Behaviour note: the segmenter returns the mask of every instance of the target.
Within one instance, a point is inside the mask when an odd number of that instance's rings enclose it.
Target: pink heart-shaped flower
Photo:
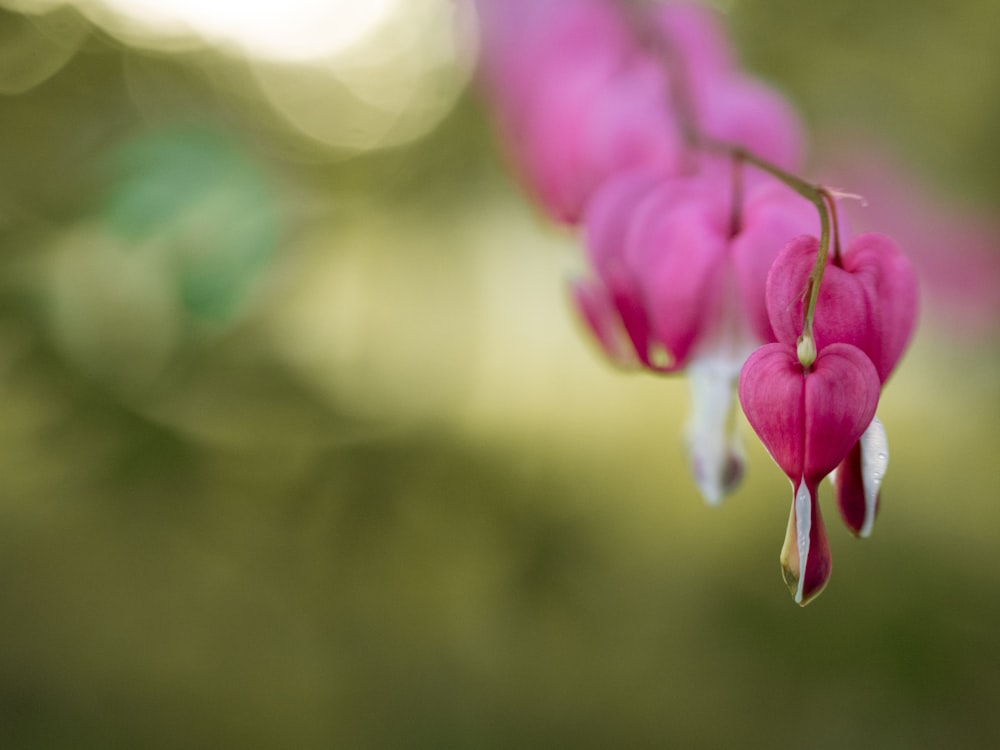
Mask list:
[[[824,272],[814,316],[814,337],[818,350],[837,341],[859,347],[875,365],[881,381],[885,382],[898,362],[913,333],[917,315],[917,279],[910,263],[891,239],[881,234],[867,233],[854,238],[838,263],[831,261]],[[818,239],[804,234],[787,244],[775,260],[767,277],[766,294],[769,318],[778,341],[794,344],[802,332],[809,278],[815,264],[818,251]]]
[[[880,392],[879,377],[874,365],[860,349],[849,344],[835,343],[821,349],[812,367],[804,368],[799,362],[794,345],[773,342],[756,350],[743,366],[739,381],[739,398],[749,422],[771,455],[792,482],[794,497],[789,532],[795,538],[787,540],[782,555],[782,565],[797,602],[805,604],[822,590],[829,575],[829,553],[816,500],[818,483],[845,458],[873,419]]]
[[[916,275],[908,260],[890,238],[876,233],[861,234],[851,242],[838,264],[831,262],[824,272],[814,319],[814,339],[820,348],[834,342],[846,342],[861,348],[875,365],[882,383],[886,381],[902,356],[915,328],[918,300]],[[888,453],[885,431],[879,423],[871,423],[865,434],[865,439],[854,446],[849,457],[837,469],[835,483],[839,510],[846,526],[857,536],[867,536],[871,530],[878,504],[879,487],[886,468]],[[776,259],[767,279],[767,301],[770,320],[779,341],[794,342],[802,330],[808,280],[816,260],[818,241],[815,237],[801,236],[789,243]]]

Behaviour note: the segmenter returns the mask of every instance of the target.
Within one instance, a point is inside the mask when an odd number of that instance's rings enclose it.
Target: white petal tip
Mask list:
[[[862,436],[861,441],[862,475],[865,499],[865,518],[858,535],[862,538],[868,538],[872,531],[877,510],[881,485],[888,467],[889,455],[886,430],[876,415]]]

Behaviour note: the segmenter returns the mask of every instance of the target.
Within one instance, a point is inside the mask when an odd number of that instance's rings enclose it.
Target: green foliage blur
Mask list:
[[[747,430],[750,472],[744,487],[720,510],[703,506],[686,471],[681,440],[686,407],[685,383],[612,371],[568,313],[563,282],[578,263],[574,238],[547,226],[513,182],[477,92],[468,88],[428,134],[387,147],[338,148],[309,137],[268,106],[240,60],[204,45],[167,51],[124,46],[68,8],[37,18],[0,8],[0,748],[741,748],[990,748],[1000,746],[996,709],[1000,699],[1000,373],[996,319],[967,335],[938,323],[948,311],[925,305],[922,331],[879,406],[893,453],[874,536],[860,543],[841,528],[824,489],[835,571],[827,592],[806,610],[795,607],[782,583],[777,560],[791,497],[785,480]],[[829,133],[858,127],[880,139],[942,193],[983,207],[1000,203],[1000,45],[1000,5],[989,0],[802,3],[780,0],[728,2],[730,25],[748,66],[790,93],[810,125],[820,153]]]

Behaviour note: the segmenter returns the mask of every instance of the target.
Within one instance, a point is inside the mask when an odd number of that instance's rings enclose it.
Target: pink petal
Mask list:
[[[797,166],[804,151],[802,129],[798,117],[789,103],[779,94],[758,80],[740,74],[730,44],[718,22],[718,14],[696,3],[671,2],[662,4],[652,11],[671,51],[672,75],[681,77],[680,83],[688,89],[699,130],[709,137],[743,146],[760,156],[787,169]]]
[[[617,310],[625,330],[641,363],[653,371],[672,372],[683,366],[668,351],[664,351],[663,344],[657,339],[651,326],[646,305],[641,293],[622,264],[616,263],[606,268],[605,279],[612,303]]]
[[[665,71],[642,49],[615,3],[598,0],[553,0],[531,3],[516,0],[508,6],[500,0],[480,0],[482,25],[484,81],[498,116],[506,145],[524,181],[551,217],[570,224],[578,222],[593,191],[617,172],[640,165],[675,170],[682,147],[668,97],[669,87]]]
[[[768,274],[777,256],[790,240],[804,233],[818,231],[818,217],[814,208],[784,185],[769,180],[749,190],[745,200],[740,234],[733,239],[730,251],[738,281],[740,295],[748,322],[760,342],[776,341],[768,315],[765,293]]]
[[[627,334],[618,311],[603,284],[598,280],[577,279],[570,282],[570,290],[574,304],[578,313],[610,360],[619,366],[628,367],[636,364],[636,358],[632,343]]]
[[[880,383],[874,365],[858,348],[845,344],[832,344],[819,351],[817,359],[811,370],[805,377],[805,463],[803,475],[807,480],[818,482],[833,470],[844,458],[873,420],[880,393]]]
[[[841,266],[829,262],[823,276],[814,321],[815,340],[818,348],[837,342],[849,343],[862,349],[875,365],[882,383],[886,380],[901,356],[913,333],[917,311],[917,286],[912,267],[892,240],[882,235],[870,233],[857,236],[842,255]],[[777,257],[768,276],[766,294],[769,317],[778,341],[794,342],[802,331],[806,290],[818,249],[818,240],[814,237],[802,236],[789,243]]]
[[[613,5],[603,0],[547,0],[541,3],[524,0],[477,0],[481,32],[482,79],[495,111],[506,146],[526,184],[555,219],[572,220],[581,208],[587,187],[580,184],[580,143],[591,106],[601,97],[624,59],[635,53],[635,44]]]
[[[541,87],[537,97],[525,105],[523,127],[512,139],[511,149],[520,166],[523,178],[546,210],[557,220],[573,223],[577,220],[590,191],[595,188],[583,143],[590,114],[601,101],[608,88],[610,79],[604,72],[591,65],[582,65],[560,76],[558,85]]]
[[[619,71],[604,89],[601,97],[593,100],[581,123],[579,148],[580,178],[583,182],[584,202],[607,179],[632,168],[643,168],[667,173],[676,171],[680,162],[683,146],[671,105],[667,98],[669,85],[664,72],[651,61],[639,60]]]
[[[718,313],[726,264],[726,237],[717,229],[718,219],[713,215],[713,207],[694,200],[677,206],[654,197],[643,202],[629,238],[629,263],[636,271],[635,276],[647,305],[649,319],[655,338],[667,348],[677,368],[684,367],[701,332],[712,327],[714,313]]]
[[[667,85],[662,71],[641,59],[631,64],[618,66],[612,73],[590,63],[576,65],[560,74],[558,81],[540,100],[529,102],[523,135],[515,145],[530,186],[535,188],[544,206],[559,220],[577,223],[594,192],[608,179],[620,172],[639,167],[668,171],[675,170],[680,158],[681,143],[666,95]]]
[[[830,263],[824,272],[814,319],[814,338],[818,349],[837,342],[849,343],[868,353],[873,347],[871,340],[874,330],[870,322],[871,312],[864,288],[845,271]],[[769,317],[778,341],[795,343],[803,330],[804,316],[810,275],[814,267],[818,251],[818,238],[811,236],[800,236],[785,246],[776,259],[769,273],[766,285],[766,298]]]
[[[656,23],[677,60],[681,60],[685,68],[681,72],[687,84],[697,91],[709,90],[714,83],[732,72],[736,64],[731,46],[719,22],[719,15],[700,3],[682,2],[667,2],[653,7]]]
[[[649,369],[670,371],[672,363],[660,350],[663,346],[654,340],[644,296],[636,274],[642,269],[634,269],[628,264],[626,256],[629,232],[634,220],[635,208],[662,178],[653,170],[630,170],[608,181],[594,196],[586,210],[584,228],[584,240],[592,266],[605,287],[605,295],[617,315],[617,328],[624,331],[634,350],[635,357]]]
[[[757,349],[746,361],[741,371],[738,384],[738,393],[743,410],[750,424],[773,459],[794,483],[803,477],[805,462],[805,375],[792,346],[773,342]]]
[[[516,119],[528,109],[528,103],[554,91],[560,75],[573,67],[584,65],[610,73],[625,55],[631,54],[635,44],[613,6],[602,0],[476,0],[480,31],[481,60],[485,81],[495,105],[506,118]]]
[[[879,394],[879,380],[874,366],[860,350],[847,344],[833,344],[821,350],[812,368],[806,371],[799,362],[793,346],[775,342],[761,347],[746,362],[740,376],[739,396],[748,420],[774,459],[790,478],[794,493],[791,516],[780,558],[783,574],[798,604],[805,605],[820,593],[828,580],[831,568],[831,557],[817,501],[817,485],[849,452],[873,417]]]
[[[885,382],[900,359],[914,332],[918,307],[918,286],[916,274],[909,261],[892,239],[879,233],[867,233],[858,236],[852,241],[843,258],[843,267],[863,288],[873,310],[877,311],[872,320],[876,328],[872,344],[873,352],[868,352],[878,370],[881,380]]]
[[[599,275],[615,262],[621,262],[624,257],[627,237],[637,205],[663,178],[657,171],[648,169],[636,169],[623,172],[609,179],[595,192],[587,206],[583,226],[583,240],[591,263]]]
[[[758,156],[787,170],[794,170],[799,166],[805,151],[801,125],[793,108],[781,95],[755,79],[740,76],[718,81],[701,99],[698,113],[700,128],[704,134],[714,139],[742,146]]]

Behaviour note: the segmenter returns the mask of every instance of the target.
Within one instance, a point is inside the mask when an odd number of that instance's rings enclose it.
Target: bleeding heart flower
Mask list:
[[[823,203],[829,193],[795,175],[804,143],[797,116],[784,98],[740,69],[715,14],[698,4],[686,2],[627,3],[620,0],[474,0],[481,23],[481,78],[515,169],[550,218],[582,226],[590,272],[571,283],[572,302],[611,361],[659,373],[687,372],[694,404],[685,437],[695,481],[708,503],[716,503],[739,482],[743,472],[742,448],[734,424],[734,385],[752,426],[792,482],[794,498],[781,562],[797,602],[804,604],[820,593],[830,574],[830,552],[816,496],[820,480],[834,471],[840,512],[850,529],[863,537],[871,531],[888,458],[885,430],[874,415],[881,387],[897,364],[913,332],[917,302],[914,272],[893,242],[882,235],[860,235],[826,266],[808,336],[800,342],[817,247],[817,209],[837,231],[837,214]]]
[[[835,342],[849,343],[861,349],[875,365],[881,382],[885,383],[897,364],[914,331],[917,314],[917,279],[911,264],[891,239],[881,234],[867,233],[854,238],[840,258],[835,258],[825,270],[815,311],[814,338],[819,348]],[[874,419],[859,442],[834,474],[839,508],[844,522],[854,534],[865,537],[870,534],[879,503],[879,490],[888,462],[888,446],[884,426]],[[778,340],[793,343],[802,330],[806,291],[818,249],[818,239],[804,235],[788,244],[775,261],[767,280],[767,301],[769,316]]]
[[[804,149],[804,139],[798,116],[785,98],[758,80],[746,75],[739,69],[735,56],[718,24],[718,16],[704,5],[686,2],[664,2],[650,6],[652,20],[672,50],[671,60],[676,74],[682,78],[690,98],[689,105],[703,135],[713,139],[741,145],[758,155],[786,169],[794,169],[799,165]]]
[[[864,351],[875,365],[882,383],[886,381],[902,355],[914,331],[917,314],[917,279],[911,264],[890,237],[876,233],[865,233],[854,238],[840,258],[833,258],[825,270],[814,316],[814,337],[818,349],[835,342],[851,343]],[[778,341],[794,342],[803,329],[805,294],[818,251],[818,240],[811,236],[801,236],[789,243],[777,256],[767,279],[766,295],[769,317]]]
[[[667,73],[642,51],[617,4],[603,0],[477,0],[480,15],[483,77],[509,154],[522,178],[544,208],[555,220],[576,224],[591,193],[609,176],[623,169],[646,165],[669,170],[676,169],[682,147],[678,128],[672,116]]]
[[[804,369],[793,346],[783,342],[763,346],[751,355],[743,366],[739,381],[739,398],[749,422],[773,458],[790,479],[793,487],[793,502],[786,540],[781,555],[783,573],[797,603],[806,604],[821,592],[829,577],[831,561],[817,499],[818,485],[849,453],[874,417],[880,390],[878,373],[869,358],[859,349],[848,344],[834,343],[820,349],[812,366]]]
[[[764,288],[769,266],[788,237],[816,227],[818,219],[811,207],[783,185],[746,174],[745,192],[734,212],[731,175],[715,169],[693,178],[664,178],[654,172],[636,170],[611,180],[592,198],[585,217],[585,237],[594,277],[574,282],[573,297],[582,316],[609,357],[618,364],[638,364],[656,372],[686,371],[690,382],[693,406],[686,437],[693,475],[705,499],[713,505],[737,485],[742,475],[743,454],[733,417],[735,383],[745,358],[760,344],[775,339],[766,314]]]
[[[477,0],[482,30],[482,77],[498,119],[505,144],[522,178],[552,218],[570,224],[579,222],[593,193],[609,179],[633,168],[647,168],[678,176],[696,161],[690,142],[686,143],[677,110],[689,105],[705,136],[739,145],[789,169],[798,163],[803,141],[797,116],[782,96],[736,69],[726,40],[709,10],[685,3],[668,3],[649,10],[648,24],[641,34],[619,3],[600,0]],[[690,83],[691,101],[685,104],[672,99],[679,83]],[[674,51],[669,64],[649,46],[655,43]]]

